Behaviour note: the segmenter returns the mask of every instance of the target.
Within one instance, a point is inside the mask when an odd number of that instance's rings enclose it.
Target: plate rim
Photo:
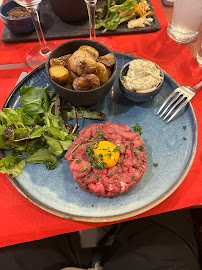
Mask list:
[[[198,140],[198,130],[197,121],[194,110],[191,103],[189,104],[193,123],[194,124],[193,129],[194,130],[193,143],[192,152],[191,150],[190,156],[184,169],[179,177],[171,187],[159,197],[153,201],[146,205],[137,209],[123,214],[117,215],[112,215],[104,217],[81,216],[77,215],[69,214],[59,210],[56,210],[48,205],[41,202],[28,193],[18,182],[13,176],[7,175],[9,179],[15,188],[27,199],[32,203],[41,209],[56,216],[66,219],[75,221],[84,222],[96,223],[115,222],[120,221],[131,218],[144,213],[152,209],[166,200],[169,196],[173,194],[182,183],[190,170],[194,160],[196,153],[197,146]],[[30,72],[27,76],[16,85],[9,95],[4,104],[3,108],[7,107],[9,102],[16,91],[18,91],[21,86],[28,78],[41,69],[44,68],[45,64],[43,64],[38,67]],[[141,58],[131,54],[114,51],[114,53],[119,55],[128,57],[132,59]],[[170,75],[163,70],[164,74],[170,78],[174,84],[179,85]],[[3,152],[1,148],[1,155],[3,158]]]

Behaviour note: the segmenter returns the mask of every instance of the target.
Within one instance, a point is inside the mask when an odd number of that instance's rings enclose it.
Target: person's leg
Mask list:
[[[121,224],[121,228],[111,248],[111,252],[107,251],[105,262],[103,262],[103,270],[120,269],[129,270],[133,269],[142,270],[162,269],[169,270],[173,269],[180,270],[197,270],[201,269],[198,262],[198,248],[194,236],[191,216],[189,210],[177,211],[131,221]]]
[[[76,233],[69,234],[65,234],[26,243],[0,248],[0,269],[5,270],[59,270],[64,267],[71,266],[80,267],[77,251],[79,252],[79,244],[80,246],[79,235]]]

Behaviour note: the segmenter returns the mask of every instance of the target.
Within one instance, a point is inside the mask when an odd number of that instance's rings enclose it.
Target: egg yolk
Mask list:
[[[107,168],[110,168],[116,165],[118,161],[120,154],[120,152],[117,146],[114,144],[108,141],[100,141],[94,145],[93,151],[94,151],[95,158],[97,161],[101,161],[100,160],[106,163],[107,164]]]

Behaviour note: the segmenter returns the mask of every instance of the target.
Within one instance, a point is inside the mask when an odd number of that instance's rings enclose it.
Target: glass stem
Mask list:
[[[202,56],[202,42],[198,53],[198,54],[201,58]]]
[[[95,15],[96,5],[97,1],[94,0],[90,1],[85,0],[87,7],[89,19],[89,23],[90,37],[91,40],[96,40],[95,23]]]
[[[41,47],[41,51],[39,52],[43,55],[46,55],[50,53],[51,51],[48,47],[45,40],[43,32],[41,26],[39,18],[39,13],[38,15],[37,7],[32,7],[34,8],[27,8],[28,11],[33,21],[36,31],[39,41]]]
[[[200,48],[196,56],[196,59],[200,66],[201,68],[202,66],[202,44],[201,42]]]

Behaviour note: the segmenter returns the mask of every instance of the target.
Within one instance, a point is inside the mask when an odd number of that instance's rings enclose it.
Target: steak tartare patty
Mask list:
[[[69,163],[71,172],[79,187],[88,192],[104,197],[115,197],[130,190],[140,180],[146,169],[147,156],[144,150],[144,142],[139,133],[133,131],[126,125],[121,125],[107,122],[105,123],[99,123],[91,124],[80,131],[78,136],[71,145],[65,156]],[[94,156],[94,150],[97,149],[99,142],[103,143],[107,141],[115,145],[115,149],[110,152],[108,147],[102,149],[106,150],[106,156],[111,162],[112,154],[118,151],[119,155],[117,163],[111,167],[108,167],[108,162],[104,163],[102,158],[98,159],[98,155]]]

